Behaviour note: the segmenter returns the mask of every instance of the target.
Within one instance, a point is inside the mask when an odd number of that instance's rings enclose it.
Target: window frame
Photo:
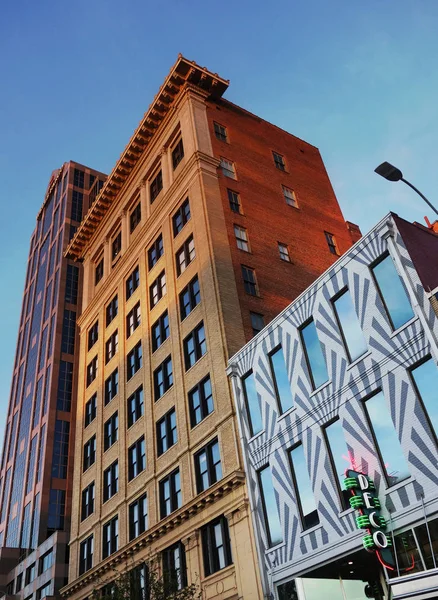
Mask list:
[[[233,190],[229,188],[227,188],[227,195],[230,208],[230,209],[233,213],[243,215],[243,210],[241,200],[240,193]],[[236,203],[235,198],[237,198],[237,202]],[[235,207],[237,207],[237,210],[235,210]]]
[[[159,481],[159,508],[160,520],[164,519],[168,517],[183,505],[182,498],[181,475],[179,466],[174,469]],[[169,483],[169,494],[170,512],[165,515],[163,510],[166,506],[164,494],[164,485],[167,480]],[[179,478],[179,489],[176,488],[175,480],[177,474]],[[177,502],[179,497],[181,500],[180,504]]]
[[[162,233],[160,233],[155,239],[149,247],[147,251],[148,259],[148,272],[157,264],[160,259],[164,254],[164,245]]]
[[[180,233],[191,218],[191,211],[189,197],[187,196],[172,216],[172,229],[174,238]],[[179,224],[179,218],[181,222]]]
[[[260,430],[254,432],[253,421],[251,414],[249,401],[248,397],[247,388],[245,382],[250,376],[254,376],[254,388],[255,386],[256,380],[254,371],[252,369],[245,373],[241,378],[242,389],[243,393],[244,403],[246,411],[250,434],[251,438],[261,433],[265,429],[262,409],[259,402],[260,419],[262,426]],[[255,390],[257,395],[258,396],[257,390]]]
[[[167,289],[166,272],[164,268],[151,284],[149,287],[149,293],[150,309],[152,310],[167,293]],[[157,294],[154,293],[154,286],[157,286]],[[162,282],[164,278],[164,283]]]
[[[287,451],[289,466],[292,481],[296,504],[297,505],[303,532],[318,526],[321,522],[311,477],[308,471],[306,456],[305,459],[307,472],[315,503],[318,522],[313,524],[306,524],[305,517],[303,510],[299,488],[297,481],[295,470],[292,457],[292,451],[302,445],[304,451],[304,447],[302,441],[300,441],[289,448]]]
[[[202,554],[204,566],[204,576],[206,578],[220,571],[233,564],[230,535],[228,521],[223,514],[203,526],[201,530]],[[219,557],[218,546],[216,546],[215,535],[214,529],[216,525],[220,525],[221,535],[223,545],[225,565],[220,568],[219,561]]]
[[[173,366],[172,359],[171,355],[168,355],[153,372],[154,401],[155,402],[161,399],[170,388],[173,387]],[[163,392],[160,396],[156,393],[160,386],[157,383],[157,376],[160,371],[163,371]],[[169,371],[168,367],[169,363],[171,366],[171,371],[169,376]],[[168,383],[171,378],[171,384]]]
[[[146,446],[145,436],[143,435],[128,447],[128,483],[134,479],[144,471],[145,471],[147,467]],[[138,471],[139,467],[134,468],[139,462],[141,458],[142,468]],[[142,442],[144,447],[144,453],[141,453],[142,447]],[[134,453],[135,449],[135,461],[132,460]]]
[[[220,141],[227,143],[229,143],[228,132],[227,127],[222,125],[219,123],[215,121],[213,121],[213,125],[215,137]]]
[[[152,205],[155,200],[156,200],[163,189],[163,178],[161,166],[158,171],[154,174],[152,179],[149,184],[150,204]]]
[[[129,229],[131,236],[137,227],[141,222],[142,217],[141,212],[141,202],[139,199],[138,201],[129,213]]]
[[[82,575],[88,571],[93,567],[94,541],[94,537],[92,533],[79,543],[79,560],[78,571],[79,575]]]
[[[329,459],[330,465],[335,482],[335,486],[338,492],[338,496],[341,507],[341,510],[347,510],[351,508],[347,498],[351,495],[349,491],[342,489],[337,475],[337,471],[336,466],[333,455],[332,447],[331,447],[327,433],[327,430],[330,426],[339,421],[342,428],[342,423],[341,419],[338,415],[326,423],[321,426],[323,441],[324,441],[326,453]],[[344,439],[346,446],[347,444],[344,435]]]
[[[102,505],[108,501],[118,493],[119,489],[119,471],[118,458],[107,467],[103,470],[102,483]],[[108,480],[106,479],[108,476]]]
[[[210,373],[204,377],[194,386],[189,390],[187,394],[189,406],[190,418],[191,430],[198,425],[206,418],[215,411],[214,403],[214,399],[211,378]],[[196,390],[199,394],[199,406],[201,414],[201,419],[197,422],[195,422],[195,410],[193,404],[193,395]],[[213,406],[211,412],[206,412],[208,409],[207,397],[205,395],[205,389],[204,384],[208,381],[210,382],[211,398]]]
[[[228,178],[234,180],[238,180],[237,176],[237,172],[235,164],[235,162],[221,156],[220,159],[220,164],[219,166],[223,175]],[[229,165],[233,168],[228,168],[230,167],[227,165]]]
[[[335,316],[335,320],[337,324],[338,329],[340,333],[341,339],[348,361],[351,365],[351,363],[361,359],[369,350],[368,343],[367,345],[367,349],[360,355],[353,359],[351,353],[344,331],[338,310],[335,303],[339,299],[345,294],[350,294],[351,301],[357,318],[358,324],[362,332],[365,343],[366,343],[365,334],[360,323],[359,316],[357,315],[354,300],[351,294],[348,286],[344,286],[337,294],[330,299],[332,310]]]
[[[118,296],[119,295],[115,294],[108,303],[105,309],[105,322],[107,328],[109,325],[115,318],[118,314]]]
[[[264,519],[264,527],[268,543],[268,548],[270,549],[284,542],[284,536],[282,536],[282,539],[278,541],[272,541],[271,527],[269,518],[269,514],[267,509],[265,495],[265,489],[263,486],[262,481],[261,472],[267,469],[269,470],[272,482],[273,491],[275,497],[275,490],[273,477],[272,472],[272,468],[269,462],[258,468],[256,472],[258,488],[262,506],[262,511]],[[281,529],[283,529],[277,505],[275,508]]]
[[[126,300],[129,300],[139,286],[140,282],[140,278],[139,265],[136,265],[130,274],[127,278],[125,284],[125,290]]]
[[[245,293],[251,296],[256,297],[260,297],[260,292],[255,269],[251,267],[245,265],[241,265],[242,280]],[[245,279],[245,270],[252,273],[254,280],[250,282],[248,279]],[[254,294],[248,291],[247,284],[254,286],[255,293]]]
[[[244,227],[233,223],[234,237],[235,235],[236,244],[238,249],[244,252],[251,253],[251,248],[249,240],[248,230]],[[243,233],[243,238],[242,236]]]
[[[128,505],[128,536],[130,542],[138,537],[148,529],[148,498],[146,493],[143,493]],[[145,503],[146,511],[141,514],[140,509],[141,503]],[[135,507],[137,507],[138,515],[138,522],[135,521],[134,518]],[[133,532],[133,528],[135,531],[138,527],[138,532],[134,531]],[[139,525],[136,528],[136,523]]]
[[[281,154],[273,150],[272,149],[272,154],[275,167],[279,170],[283,172],[287,172],[286,165],[285,157]]]
[[[174,406],[164,414],[156,423],[157,458],[164,454],[178,442],[177,416],[175,406]],[[165,432],[164,436],[161,435],[161,424],[164,424]],[[171,417],[174,416],[175,426],[172,427]],[[166,447],[164,448],[163,440],[165,440]]]
[[[118,328],[108,338],[105,343],[105,364],[108,364],[111,360],[116,354],[118,350]]]
[[[94,480],[84,488],[81,493],[81,514],[80,521],[82,522],[94,513],[95,507],[95,482]],[[91,493],[91,498],[89,497]]]
[[[118,395],[119,390],[119,386],[118,367],[115,368],[105,380],[104,385],[104,406],[106,406],[112,401],[114,397]],[[115,393],[112,392],[115,387]]]
[[[175,171],[178,166],[184,158],[184,146],[182,137],[180,136],[177,142],[172,146],[171,153],[173,171]]]
[[[141,324],[141,305],[139,300],[127,314],[126,317],[126,338],[129,339],[129,338]],[[132,324],[130,323],[132,319]]]
[[[184,339],[183,344],[184,364],[186,373],[190,369],[195,366],[198,361],[208,352],[207,343],[207,338],[204,321],[200,321]],[[191,341],[193,344],[193,351],[189,352],[188,346]],[[204,337],[199,337],[202,331]],[[192,356],[194,356],[194,360],[192,363]]]
[[[335,235],[325,230],[324,231],[325,238],[329,249],[330,253],[336,256],[340,256],[341,255],[336,239]]]
[[[288,243],[286,244],[282,242],[277,242],[278,246],[279,253],[280,259],[284,262],[289,263],[293,262],[291,260]]]
[[[216,436],[194,454],[195,479],[196,483],[197,494],[200,494],[210,488],[223,478],[222,459],[220,446],[218,437]],[[207,470],[205,471],[208,479],[208,484],[204,489],[204,484],[202,479],[202,475],[200,461],[200,456],[205,453]],[[213,457],[213,447],[217,445],[219,456],[219,462],[214,464]],[[219,464],[220,474],[218,478],[216,470]]]
[[[181,322],[185,320],[201,302],[201,294],[199,278],[197,273],[181,291],[178,296],[179,298],[179,304],[180,320]],[[189,303],[184,305],[184,295],[188,294]],[[196,294],[193,290],[194,286],[197,282],[198,287],[198,291]],[[190,309],[186,314],[186,307],[189,305]],[[199,302],[194,303],[198,295],[199,297]]]
[[[127,415],[128,429],[134,425],[140,418],[144,416],[144,398],[143,385],[140,385],[127,399]],[[130,401],[134,401],[135,405],[135,410],[133,411],[130,410]],[[134,415],[136,418],[131,421],[131,415]],[[141,414],[137,417],[138,408]],[[139,395],[140,401],[138,398]]]
[[[126,379],[127,381],[131,380],[138,371],[142,368],[143,364],[143,352],[141,340],[140,339],[131,350],[127,353],[126,358]]]
[[[105,452],[115,444],[118,440],[119,425],[118,410],[117,410],[104,422],[103,429],[103,447]]]
[[[102,525],[102,560],[106,559],[113,554],[118,551],[119,547],[119,534],[118,513],[108,521]],[[105,538],[109,536],[109,539],[106,543]]]
[[[181,276],[187,269],[196,257],[196,253],[194,239],[193,234],[190,234],[189,236],[178,249],[175,254],[175,261],[177,277]]]
[[[296,192],[291,188],[282,184],[282,189],[283,197],[287,205],[297,209],[299,208]],[[290,192],[290,195],[287,193]]]
[[[292,390],[289,379],[288,368],[284,354],[282,344],[280,343],[275,346],[268,354],[268,358],[270,371],[275,393],[278,410],[280,415],[282,415],[294,408],[293,395]],[[286,370],[286,375],[289,385],[291,394],[292,402],[292,406],[284,409],[282,405],[281,397],[279,391],[276,372],[275,371],[273,360],[272,356],[279,351],[281,351],[283,358]]]
[[[318,340],[320,345],[322,344],[319,338],[315,319],[311,317],[301,325],[298,329],[302,349],[305,359],[308,373],[311,384],[312,390],[315,391],[319,389],[330,381],[330,375],[328,372],[327,364],[322,347],[321,348],[321,352],[324,359],[325,364],[327,373],[327,380],[316,387],[315,381],[308,354],[307,346],[302,333],[305,328],[313,322],[315,327]]]
[[[168,310],[166,309],[151,326],[151,341],[152,353],[156,352],[164,343],[170,336],[170,324],[169,319]],[[158,329],[158,335],[155,334]],[[166,318],[167,320],[167,326],[166,323]]]

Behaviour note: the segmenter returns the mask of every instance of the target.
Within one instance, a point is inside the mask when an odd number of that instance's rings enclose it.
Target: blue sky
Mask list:
[[[421,200],[402,184],[389,184],[372,172],[383,159],[395,163],[424,193],[438,204],[438,177],[436,143],[438,136],[438,71],[435,64],[438,53],[438,3],[434,0],[352,1],[302,0],[202,2],[198,0],[169,0],[165,2],[98,0],[68,2],[17,0],[3,5],[0,27],[0,179],[1,191],[0,274],[3,291],[0,298],[0,440],[7,406],[29,240],[51,171],[70,158],[109,173],[179,53],[231,80],[226,97],[320,148],[345,217],[367,230],[390,209],[408,219],[421,221],[427,212]]]

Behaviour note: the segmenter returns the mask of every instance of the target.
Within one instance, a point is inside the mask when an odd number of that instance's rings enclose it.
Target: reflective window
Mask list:
[[[349,290],[345,290],[342,294],[335,299],[333,303],[347,353],[350,361],[354,361],[368,350],[366,342],[359,321]]]
[[[303,529],[311,528],[319,523],[319,517],[311,482],[302,444],[301,444],[290,450],[290,458],[298,505],[301,514]]]
[[[300,330],[301,337],[306,357],[313,388],[316,389],[329,380],[325,359],[323,353],[321,344],[318,337],[315,323],[312,319],[309,323]]]
[[[258,472],[259,481],[262,497],[263,509],[268,537],[268,542],[269,546],[273,546],[279,543],[283,540],[282,529],[279,517],[278,510],[273,483],[271,470],[269,464]]]
[[[436,434],[438,437],[438,405],[437,401],[438,379],[438,369],[433,359],[430,358],[411,371],[411,374],[415,384],[418,393],[423,403]]]
[[[405,288],[392,260],[391,256],[388,255],[373,267],[372,270],[382,299],[392,325],[396,330],[415,316]]]
[[[293,407],[293,400],[286,366],[282,348],[280,347],[269,355],[273,380],[278,403],[281,413],[282,413]]]
[[[255,435],[263,430],[263,425],[260,399],[256,390],[254,374],[252,372],[242,379],[242,382],[250,429],[251,435]]]
[[[346,443],[341,421],[338,419],[325,427],[324,430],[328,447],[331,457],[334,473],[338,486],[338,490],[340,494],[343,508],[350,508],[349,501],[350,493],[344,489],[344,481],[346,469],[351,468],[351,464],[353,457],[348,448]]]

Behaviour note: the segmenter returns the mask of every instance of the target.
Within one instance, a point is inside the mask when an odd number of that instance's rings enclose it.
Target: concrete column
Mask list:
[[[109,273],[111,269],[111,265],[110,244],[110,239],[108,236],[105,240],[104,245],[104,277],[106,277]]]
[[[165,193],[169,187],[170,183],[170,177],[168,159],[168,149],[164,147],[163,148],[161,152],[161,166],[163,182],[163,189]]]
[[[122,240],[121,251],[122,255],[125,253],[128,246],[129,230],[129,218],[128,214],[126,210],[123,210],[121,214],[121,232]]]

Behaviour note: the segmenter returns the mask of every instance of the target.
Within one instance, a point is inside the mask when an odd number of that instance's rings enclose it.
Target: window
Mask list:
[[[438,388],[438,371],[436,363],[432,358],[429,358],[412,369],[410,373],[414,383],[417,394],[421,399],[436,435],[438,436],[438,405],[436,401],[436,391]]]
[[[143,415],[144,411],[143,389],[141,385],[127,400],[128,414],[128,427],[130,427]]]
[[[164,253],[164,247],[162,234],[160,234],[155,240],[152,245],[148,250],[148,267],[150,271],[153,267]]]
[[[138,202],[130,214],[130,233],[132,234],[133,232],[141,221],[141,204],[142,203]]]
[[[164,269],[150,287],[150,303],[152,309],[166,293],[166,277]]]
[[[284,171],[286,170],[285,165],[284,157],[280,154],[277,153],[273,151],[273,155],[274,163],[277,169]]]
[[[364,354],[368,349],[351,296],[347,288],[333,300],[333,304],[336,316],[347,354],[350,362],[355,360]]]
[[[128,339],[140,324],[141,320],[140,307],[140,301],[134,307],[128,314],[126,318],[126,333]]]
[[[17,575],[16,582],[15,591],[16,595],[20,590],[21,592],[23,581],[23,572]],[[59,187],[58,189],[60,189]]]
[[[258,479],[261,496],[264,518],[269,547],[275,546],[283,541],[282,527],[280,521],[278,509],[270,466],[268,465],[258,471]]]
[[[128,300],[132,295],[137,288],[138,288],[140,280],[139,272],[139,268],[140,267],[136,266],[126,281],[126,299]]]
[[[80,543],[79,570],[79,575],[81,575],[92,568],[93,564],[93,534],[86,539]]]
[[[140,473],[146,468],[146,459],[145,440],[143,435],[133,445],[129,447],[128,452],[128,479],[129,481],[136,477]]]
[[[85,520],[89,516],[94,513],[95,489],[95,485],[94,481],[86,487],[82,492],[81,511],[81,521]]]
[[[345,470],[350,467],[354,455],[347,445],[344,434],[341,422],[338,418],[323,429],[334,476],[340,498],[341,498],[342,508],[346,509],[350,508],[349,499],[352,495],[349,491],[344,489]]]
[[[25,577],[25,584],[26,586],[30,583],[35,579],[36,571],[36,565],[34,562],[33,564],[29,566],[26,570]]]
[[[177,276],[180,276],[186,269],[188,265],[192,262],[195,257],[195,247],[194,242],[192,234],[184,243],[181,247],[176,254],[176,266]]]
[[[50,550],[40,557],[39,562],[39,574],[43,573],[51,567],[53,563],[53,550]]]
[[[163,416],[156,424],[157,446],[157,455],[160,456],[177,442],[177,435],[176,412],[174,407]]]
[[[207,349],[203,321],[184,339],[184,349],[185,367],[186,371],[189,369],[206,353]]]
[[[73,383],[73,363],[61,360],[60,365],[58,381],[57,398],[57,409],[70,412],[71,408],[71,404]]]
[[[336,240],[334,235],[330,233],[325,231],[324,233],[330,252],[335,255],[339,256],[341,254],[340,253],[337,246]]]
[[[113,444],[117,442],[118,438],[118,412],[116,411],[104,424],[104,451],[110,448]]]
[[[188,392],[191,426],[192,428],[202,421],[206,417],[213,412],[214,408],[210,376],[209,375]]]
[[[118,368],[116,368],[105,381],[104,402],[105,406],[117,395],[118,391]]]
[[[80,170],[75,168],[74,171],[74,180],[73,185],[80,188],[84,188],[84,172]]]
[[[179,469],[176,469],[159,483],[160,511],[160,517],[162,519],[169,515],[174,511],[181,507],[182,503],[182,498],[180,480],[180,474]]]
[[[168,356],[154,372],[154,393],[155,401],[161,398],[164,394],[173,384],[173,380],[172,363],[171,356]]]
[[[84,444],[83,457],[83,469],[84,473],[95,461],[96,453],[96,436],[94,435]]]
[[[148,512],[147,497],[145,493],[129,505],[129,541],[133,540],[146,530],[148,526]]]
[[[86,380],[87,378],[87,387],[95,380],[97,376],[98,364],[98,358],[96,355],[88,365],[87,368]]]
[[[117,316],[118,312],[118,297],[119,296],[115,295],[107,306],[106,309],[106,325],[107,327],[116,316]]]
[[[278,404],[281,414],[293,407],[293,399],[286,365],[282,348],[281,346],[269,354],[270,365],[273,381]]]
[[[65,421],[57,419],[55,425],[51,471],[52,478],[67,479],[67,473],[69,450],[69,441],[70,425],[69,421]]]
[[[158,196],[161,191],[163,188],[163,183],[162,172],[161,169],[152,181],[150,185],[150,203],[152,204]]]
[[[304,450],[301,443],[290,450],[289,455],[293,480],[296,493],[296,497],[302,522],[303,529],[309,529],[319,523],[319,517],[314,496],[311,482],[305,458]]]
[[[259,296],[259,292],[255,273],[254,269],[242,265],[242,273],[244,285],[245,292],[250,295],[255,296]]]
[[[70,215],[72,220],[78,222],[82,221],[83,201],[83,193],[73,190],[72,195],[71,213]]]
[[[220,159],[220,165],[222,172],[225,176],[233,179],[236,180],[237,178],[234,162],[228,160],[222,157]]]
[[[201,530],[202,547],[204,566],[204,572],[206,577],[232,564],[232,560],[229,531],[227,519],[223,515],[204,526]]]
[[[108,363],[115,355],[117,351],[118,345],[118,330],[115,330],[106,342],[105,349],[105,362]]]
[[[169,319],[167,309],[152,326],[151,330],[152,334],[152,351],[155,352],[164,342],[168,338],[170,334]]]
[[[248,252],[250,252],[250,248],[249,243],[247,231],[246,229],[237,225],[234,225],[234,231],[237,244],[237,247],[241,250]]]
[[[68,264],[67,267],[66,285],[65,292],[65,302],[72,304],[77,304],[78,293],[79,271],[78,267]]]
[[[86,427],[96,418],[97,408],[97,395],[96,393],[85,403],[85,411],[84,426]]]
[[[250,312],[250,316],[252,329],[254,335],[258,334],[264,327],[265,326],[264,317],[263,315],[258,313],[252,312]]]
[[[149,569],[147,563],[141,563],[134,568],[129,571],[129,588],[130,598],[138,600],[146,600],[150,597],[149,592]]]
[[[325,359],[320,341],[319,340],[315,323],[313,319],[300,329],[300,333],[310,377],[313,389],[317,389],[329,379]]]
[[[222,471],[220,453],[218,440],[214,439],[201,450],[195,454],[194,458],[197,488],[197,492],[200,493],[208,488],[222,478]]]
[[[52,595],[52,584],[50,580],[48,583],[38,589],[36,595],[36,600],[42,600],[47,597]]]
[[[214,122],[214,130],[216,138],[221,141],[228,142],[227,135],[227,131],[226,127],[223,126],[218,123]]]
[[[103,526],[102,547],[102,559],[104,559],[110,555],[118,550],[118,517],[116,516]]]
[[[278,242],[278,247],[279,251],[280,259],[286,262],[291,262],[290,256],[289,253],[289,249],[287,245],[282,243]]]
[[[190,313],[199,303],[201,301],[200,288],[199,283],[198,276],[195,276],[189,283],[181,292],[179,296],[180,302],[180,308],[181,320],[184,320]]]
[[[377,285],[378,290],[393,328],[397,329],[415,316],[404,285],[397,271],[390,255],[387,255],[371,268]]]
[[[236,192],[229,189],[227,189],[228,198],[229,202],[230,208],[233,212],[240,214],[242,214],[242,210],[240,197],[239,193]]]
[[[364,405],[374,437],[376,445],[381,461],[382,471],[386,477],[388,485],[391,486],[409,477],[410,475],[408,465],[402,450],[400,442],[384,397],[381,391],[367,400]]]
[[[103,277],[104,273],[104,261],[103,257],[102,257],[95,267],[95,285],[97,285]]]
[[[283,195],[285,200],[287,204],[293,207],[298,208],[298,205],[296,196],[295,192],[291,189],[285,186],[282,186]]]
[[[111,252],[112,261],[114,261],[119,255],[121,251],[122,243],[121,232],[119,231],[116,236],[112,239]]]
[[[172,151],[172,162],[174,171],[184,157],[184,150],[183,143],[182,139],[180,139]]]
[[[128,353],[127,358],[127,380],[131,379],[131,378],[142,366],[142,350],[141,341],[139,341],[133,349]]]
[[[118,462],[117,460],[104,470],[103,475],[103,502],[106,502],[118,492]]]
[[[182,590],[187,584],[185,553],[183,543],[179,542],[162,551],[163,573],[164,586],[166,596],[170,597],[174,595],[178,590]]]
[[[189,221],[191,217],[189,199],[187,198],[182,204],[174,215],[172,219],[173,225],[173,231],[174,237],[181,231],[185,224]]]
[[[253,372],[251,372],[242,379],[242,384],[244,393],[244,397],[248,418],[251,437],[263,430],[263,426],[260,397],[257,392],[255,384],[255,378]]]
[[[64,530],[65,518],[66,490],[50,489],[49,498],[49,504],[47,524],[47,535],[49,536],[57,530]]]
[[[88,350],[90,350],[98,340],[98,321],[96,321],[89,330],[88,333]]]

